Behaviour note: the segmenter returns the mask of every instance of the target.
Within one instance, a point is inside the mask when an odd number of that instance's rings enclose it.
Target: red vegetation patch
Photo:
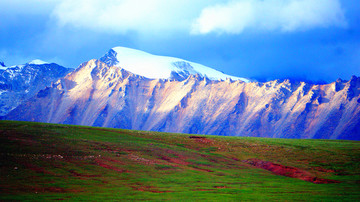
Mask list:
[[[161,190],[157,190],[159,189],[153,186],[146,186],[142,185],[140,186],[130,186],[135,190],[145,192],[159,193],[172,192],[174,191]]]
[[[14,136],[18,134],[10,134],[13,136],[8,136],[7,139],[9,140],[18,142],[20,145],[29,146],[36,144],[38,144],[38,142],[34,140],[28,139],[26,139],[22,137],[16,137]]]
[[[318,171],[329,173],[333,173],[336,171],[332,170],[326,169],[319,167],[315,167],[314,169]]]
[[[126,164],[122,161],[115,159],[104,157],[103,158],[104,160],[118,164],[123,165],[124,165]]]
[[[74,170],[69,170],[69,172],[75,176],[80,177],[99,177],[102,175],[93,175],[83,174],[79,173]]]
[[[162,156],[161,159],[166,161],[170,163],[173,163],[181,165],[189,165],[190,163],[185,161],[186,158],[180,158],[182,157],[176,158],[166,156]]]
[[[193,191],[214,191],[216,189],[193,189]]]
[[[95,161],[98,166],[108,169],[123,173],[124,172],[130,172],[128,171],[127,171],[123,169],[118,168],[114,166],[106,164],[106,162],[102,160],[98,159],[95,160]]]
[[[36,188],[34,189],[38,192],[49,192],[58,193],[62,193],[69,192],[63,188],[57,187],[45,187],[43,188]]]
[[[214,171],[207,169],[196,167],[195,168],[195,169],[206,172],[214,172]]]
[[[223,186],[214,186],[214,188],[220,189],[224,189],[229,187]]]
[[[74,193],[83,192],[83,190],[81,189],[71,189],[59,187],[50,186],[48,187],[41,187],[34,185],[15,185],[17,186],[9,185],[1,185],[0,187],[1,193],[17,194],[22,193]]]
[[[149,159],[144,158],[136,155],[132,153],[131,152],[128,156],[128,158],[134,161],[136,161],[142,164],[149,165],[153,164],[158,163],[157,161]]]
[[[44,169],[46,168],[40,167],[39,166],[29,163],[23,163],[23,164],[25,167],[38,173],[48,174],[55,175],[55,174],[46,170]]]
[[[258,159],[251,159],[247,160],[242,161],[244,162],[254,166],[258,168],[264,169],[272,172],[275,174],[290,177],[299,179],[317,184],[339,183],[341,182],[339,181],[328,179],[324,179],[318,178],[314,176],[310,173],[306,171],[293,167],[285,166],[267,161],[263,161]]]
[[[94,149],[96,150],[105,151],[111,153],[116,153],[120,151],[120,149],[116,148],[112,148],[115,146],[111,146],[107,144],[96,142],[91,142],[91,145],[92,143]],[[89,142],[91,141],[86,141]]]
[[[27,186],[20,189],[19,190],[28,192],[43,193],[74,193],[81,192],[84,190],[72,189],[67,189],[60,187],[41,187],[31,186]]]

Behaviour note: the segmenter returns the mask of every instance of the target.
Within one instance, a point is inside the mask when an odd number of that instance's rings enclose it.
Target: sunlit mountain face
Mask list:
[[[235,136],[245,136],[291,138],[352,139],[360,139],[359,132],[360,118],[360,78],[354,76],[349,80],[340,80],[327,84],[318,84],[288,80],[275,80],[267,82],[255,82],[244,78],[232,77],[205,66],[176,58],[157,56],[131,49],[117,47],[112,49],[99,60],[94,59],[82,64],[75,70],[37,93],[31,98],[7,114],[4,119],[109,127],[143,130]]]

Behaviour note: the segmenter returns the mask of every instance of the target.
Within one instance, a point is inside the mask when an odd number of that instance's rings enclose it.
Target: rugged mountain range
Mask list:
[[[144,130],[222,135],[294,138],[353,139],[360,139],[360,78],[354,76],[348,81],[338,80],[330,84],[318,85],[302,82],[286,80],[282,81],[277,80],[264,83],[258,82],[249,82],[245,79],[234,80],[230,79],[223,80],[209,76],[195,67],[190,63],[180,71],[177,66],[172,65],[163,78],[155,78],[151,79],[128,71],[137,67],[126,67],[135,63],[129,62],[122,64],[118,52],[113,49],[99,60],[91,60],[79,66],[79,68],[39,92],[32,98],[17,107],[4,117],[6,119],[99,126]],[[169,67],[168,60],[164,66]],[[146,64],[136,63],[137,66]]]
[[[61,66],[54,63],[47,63],[40,60],[34,60],[30,62],[23,65],[19,65],[8,67],[6,67],[4,63],[0,61],[0,116],[6,115],[10,111],[26,100],[32,97],[38,93],[42,89],[46,87],[51,85],[51,83],[56,81],[60,78],[63,77],[72,70]]]

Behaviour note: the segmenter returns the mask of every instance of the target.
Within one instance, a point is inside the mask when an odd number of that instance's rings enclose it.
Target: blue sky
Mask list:
[[[25,63],[36,58],[74,68],[83,62],[95,58],[99,58],[111,48],[117,46],[123,46],[143,50],[154,54],[178,57],[209,66],[231,75],[266,80],[281,78],[305,79],[330,82],[338,78],[348,79],[353,75],[360,76],[360,4],[358,0],[195,0],[106,0],[0,0],[0,58],[7,66]]]

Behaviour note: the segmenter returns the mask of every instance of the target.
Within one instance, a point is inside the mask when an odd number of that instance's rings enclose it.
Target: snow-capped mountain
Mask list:
[[[53,82],[66,75],[66,74],[72,70],[61,66],[54,63],[49,63],[39,60],[34,60],[22,65],[17,65],[9,67],[4,67],[0,72],[0,116],[6,115],[10,111],[16,107],[24,101],[32,97],[40,90],[48,86]]]
[[[206,77],[212,80],[225,80],[229,78],[233,80],[241,80],[245,82],[249,82],[249,80],[245,78],[241,78],[233,76],[227,75],[221,72],[206,66],[192,62],[187,61],[179,58],[163,56],[159,56],[133,49],[122,47],[114,47],[107,52],[100,60],[105,63],[109,66],[117,66],[135,74],[143,76],[148,78],[155,79],[169,79],[182,80],[186,79],[189,75],[193,75],[198,74],[202,77]]]
[[[281,81],[276,80],[264,83],[256,82],[247,83],[240,80],[232,81],[211,80],[198,74],[190,75],[184,80],[168,79],[151,79],[138,75],[114,65],[122,64],[121,59],[129,64],[136,58],[128,60],[124,57],[117,57],[117,48],[110,50],[107,57],[102,58],[102,62],[98,60],[91,60],[81,65],[75,70],[49,87],[41,91],[9,113],[5,118],[9,120],[20,120],[72,124],[158,131],[222,135],[291,138],[352,139],[360,140],[360,78],[354,76],[348,81],[338,80],[330,84],[318,85],[303,82]],[[148,66],[144,62],[144,66],[153,67],[153,62]],[[168,73],[160,76],[170,76]]]

